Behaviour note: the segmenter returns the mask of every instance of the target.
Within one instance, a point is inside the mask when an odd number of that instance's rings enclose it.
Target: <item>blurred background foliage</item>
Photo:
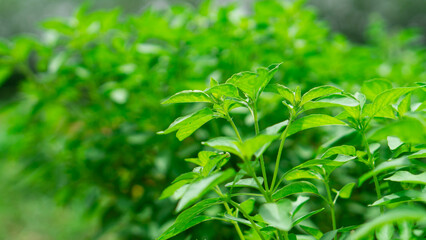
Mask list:
[[[404,10],[394,4],[410,1],[378,1],[377,5],[363,1],[345,1],[336,5],[331,1],[255,1],[241,2],[179,1],[172,4],[162,1],[141,3],[137,1],[101,1],[83,5],[71,13],[82,1],[67,2],[42,0],[32,1],[6,1],[0,3],[2,27],[0,34],[5,37],[0,43],[0,142],[2,191],[0,197],[0,237],[18,239],[82,239],[87,238],[114,239],[153,239],[174,220],[172,200],[158,200],[159,194],[176,176],[189,169],[183,158],[197,153],[201,148],[199,141],[230,130],[212,122],[181,144],[172,136],[157,136],[156,132],[166,128],[175,116],[192,111],[186,106],[160,106],[161,100],[178,91],[186,89],[205,89],[211,76],[223,82],[234,73],[277,62],[284,62],[274,80],[292,87],[301,86],[303,90],[323,84],[333,84],[353,92],[358,91],[363,81],[374,78],[386,78],[399,87],[426,81],[426,58],[424,44],[424,14],[418,13],[425,1],[407,4]],[[284,168],[315,155],[315,150],[324,142],[320,130],[311,132],[297,140],[299,145],[285,154],[290,160]],[[221,239],[233,239],[233,229],[213,224],[192,229],[196,236],[215,236]],[[267,125],[283,120],[276,114],[270,114],[281,110],[266,99],[260,116]],[[339,219],[349,225],[364,217],[365,209],[357,204],[352,214],[340,214]],[[411,13],[401,21],[393,15],[395,9]],[[242,113],[236,120],[250,127],[251,123]],[[35,23],[47,17],[60,17],[43,21],[41,29],[34,29]],[[426,120],[422,116],[415,121],[424,128]],[[425,94],[416,94],[417,101],[425,101]],[[419,30],[398,28],[416,26]],[[363,6],[353,11],[355,5]],[[10,9],[18,9],[15,15]],[[416,135],[425,133],[417,130]]]

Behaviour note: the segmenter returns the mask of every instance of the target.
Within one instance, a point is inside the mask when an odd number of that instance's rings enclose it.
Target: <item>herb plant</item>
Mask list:
[[[178,139],[182,141],[208,122],[223,118],[233,130],[233,135],[212,138],[202,143],[207,149],[198,153],[198,157],[185,159],[196,166],[192,171],[179,176],[163,191],[161,198],[171,197],[178,200],[176,211],[180,213],[176,220],[158,239],[168,239],[202,222],[216,220],[232,224],[240,239],[308,239],[308,235],[316,239],[374,239],[374,230],[378,239],[410,239],[425,236],[426,211],[421,203],[425,203],[425,164],[420,160],[426,156],[425,145],[410,137],[403,140],[390,134],[394,133],[396,128],[380,125],[387,121],[404,118],[407,114],[424,115],[425,102],[416,104],[416,109],[412,109],[411,96],[413,92],[424,93],[424,83],[414,87],[394,88],[386,80],[376,79],[365,82],[360,92],[350,94],[337,87],[326,85],[313,88],[303,94],[298,86],[294,91],[279,83],[269,83],[281,64],[275,64],[266,68],[262,67],[253,72],[242,72],[233,75],[222,85],[212,78],[206,90],[185,90],[170,97],[162,104],[187,103],[202,103],[206,106],[195,112],[177,119],[165,130],[158,133],[165,134],[175,132]],[[317,151],[317,157],[288,169],[281,169],[286,140],[302,131],[318,127],[340,125],[350,129],[344,136],[357,136],[359,140],[353,145],[341,144],[343,136],[336,138],[332,144]],[[353,190],[367,183],[372,178],[377,198],[369,207],[380,209],[380,216],[370,221],[355,226],[342,226],[336,219],[335,208],[340,199],[350,199]],[[286,120],[264,128],[260,127],[258,106],[262,99],[262,94],[267,92],[277,94],[282,102],[283,108],[274,114],[287,116]],[[333,188],[332,173],[342,166],[355,162],[364,164],[369,170],[354,181],[347,182],[338,190]],[[233,112],[242,108],[248,110],[253,123],[252,133],[243,133],[233,119]],[[330,214],[329,231],[325,233],[314,225],[305,225],[308,219],[319,214]],[[381,138],[377,135],[386,135],[389,153],[383,154],[380,144],[374,141]],[[322,208],[305,210],[314,198],[322,202]],[[217,204],[223,206],[223,211],[215,214],[202,214]],[[264,156],[276,154],[274,168],[270,170]],[[280,145],[276,153],[269,151],[276,140]],[[329,114],[328,108],[341,109],[335,116]],[[372,123],[376,124],[374,133],[370,134]],[[315,109],[323,113],[312,113]],[[399,231],[395,231],[395,222]]]

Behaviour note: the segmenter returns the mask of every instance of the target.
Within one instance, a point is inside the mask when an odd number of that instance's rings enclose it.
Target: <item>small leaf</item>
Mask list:
[[[190,208],[182,212],[177,218],[173,225],[168,228],[162,235],[156,239],[159,240],[165,240],[170,238],[200,223],[214,218],[206,216],[198,216],[198,215],[214,205],[222,204],[219,198],[212,198],[210,199],[206,199],[201,201]]]
[[[254,211],[255,200],[252,198],[250,198],[240,204],[240,207],[248,214],[252,213],[253,209]]]
[[[319,176],[315,173],[311,171],[306,170],[302,170],[294,169],[296,170],[289,171],[285,174],[284,178],[288,181],[291,181],[301,179],[319,179]]]
[[[209,121],[214,118],[212,110],[208,108],[204,108],[192,114],[176,119],[166,130],[158,132],[158,134],[167,134],[173,132],[177,130],[177,135],[176,133],[177,138],[181,141],[188,137],[189,136],[199,128],[203,125]]]
[[[227,169],[226,171],[217,173],[205,178],[195,182],[191,183],[181,199],[178,204],[176,210],[178,212],[185,208],[200,198],[211,189],[215,186],[223,182],[232,177],[236,172],[232,169]]]
[[[292,227],[292,223],[290,215],[291,208],[291,204],[290,200],[286,199],[283,199],[275,203],[269,203],[263,204],[260,208],[259,213],[262,217],[265,222],[274,227],[280,230],[287,231],[289,231]]]
[[[339,195],[340,197],[345,199],[350,198],[351,194],[353,189],[356,184],[354,183],[347,183],[349,184],[344,185],[339,192]]]
[[[392,150],[395,150],[396,149],[404,143],[397,137],[392,136],[388,136],[387,139],[389,148]]]
[[[326,208],[322,208],[317,210],[316,210],[302,216],[293,221],[293,224],[292,225],[294,226],[298,224],[312,216],[324,210]]]
[[[397,182],[412,183],[417,184],[421,184],[426,185],[426,172],[421,173],[416,175],[411,173],[407,171],[399,171],[397,172],[391,176],[384,179],[387,180]]]
[[[289,102],[287,103],[293,104],[294,106],[295,102],[294,92],[292,91],[288,88],[280,84],[276,84],[276,83],[274,84],[270,84],[265,88],[265,92],[270,92],[275,93],[279,95]]]
[[[323,235],[323,233],[319,230],[315,228],[310,227],[302,225],[299,226],[306,232],[311,235],[316,239],[320,239]]]
[[[287,135],[288,136],[292,135],[300,131],[316,127],[334,125],[347,125],[344,122],[328,115],[320,114],[312,114],[298,119],[291,124],[289,129]]]
[[[280,199],[288,196],[291,195],[299,193],[309,193],[321,196],[316,186],[309,182],[303,181],[299,181],[301,182],[294,182],[289,184],[278,190],[272,195],[273,199]]]
[[[164,199],[169,197],[173,195],[179,189],[185,185],[189,182],[191,182],[188,180],[184,180],[176,182],[169,186],[164,190],[163,191],[159,199]]]
[[[225,187],[250,187],[258,189],[258,186],[254,178],[244,178],[246,179],[241,179],[234,183],[235,182],[230,182],[226,184],[225,183]],[[263,182],[263,178],[261,177],[257,177],[257,178],[262,185]]]
[[[356,155],[356,151],[355,147],[347,145],[341,145],[343,146],[339,146],[333,147],[327,150],[321,157],[323,159],[325,159],[337,154],[352,156],[354,156]]]
[[[228,137],[217,137],[219,138],[214,138],[202,143],[203,144],[216,149],[224,151],[229,152],[238,156],[242,159],[243,159],[243,156],[239,149],[237,145],[239,141],[234,138]]]
[[[288,125],[288,120],[285,120],[285,121],[278,123],[269,127],[264,130],[264,134],[269,135],[273,135],[279,133],[282,129],[284,127]]]
[[[400,117],[404,116],[407,112],[411,111],[411,94],[407,94],[407,96],[402,100],[398,106],[398,113]]]
[[[209,84],[210,88],[211,88],[219,85],[218,81],[212,77],[210,79],[210,86]]]
[[[302,106],[313,99],[336,93],[338,93],[342,92],[342,90],[332,86],[319,86],[321,87],[317,87],[313,88],[303,95],[300,102],[299,106]]]
[[[376,218],[362,225],[361,225],[359,229],[355,231],[355,233],[351,235],[351,240],[364,239],[371,234],[373,230],[384,225],[395,222],[400,222],[405,220],[418,221],[426,221],[426,212],[423,208],[417,207],[398,208],[392,209],[388,211]]]
[[[181,103],[200,102],[211,102],[211,100],[209,96],[202,91],[198,90],[186,90],[177,93],[173,95],[164,101],[163,100],[162,104]]]

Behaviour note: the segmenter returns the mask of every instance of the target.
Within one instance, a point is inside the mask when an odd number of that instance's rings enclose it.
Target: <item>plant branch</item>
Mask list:
[[[266,240],[265,239],[261,232],[259,228],[250,215],[246,213],[244,209],[239,206],[239,204],[231,200],[229,200],[229,203],[239,210],[244,216],[246,218],[249,220],[253,227],[256,232],[262,240]]]
[[[238,224],[238,222],[234,221],[232,221],[233,224],[241,240],[245,240],[245,238]],[[232,211],[229,206],[227,202],[225,200],[223,203],[228,214],[232,216]],[[215,191],[220,197],[225,199],[225,197],[218,186],[216,186]]]

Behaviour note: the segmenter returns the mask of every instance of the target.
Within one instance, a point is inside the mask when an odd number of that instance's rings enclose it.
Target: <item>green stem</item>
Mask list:
[[[234,221],[232,222],[241,240],[245,240],[245,238],[237,222]],[[232,211],[229,206],[227,202],[226,201],[223,203],[228,214],[232,216]],[[224,195],[223,194],[218,186],[216,186],[215,190],[218,195],[222,198],[225,199]]]
[[[263,186],[257,178],[256,174],[255,173],[250,164],[249,160],[244,160],[246,159],[242,160],[245,162],[250,175],[255,181],[258,186],[259,189],[264,196],[267,201],[270,202],[272,201],[269,195],[263,188]],[[228,112],[226,116],[226,117],[228,121],[231,125],[235,132],[240,142],[242,142],[242,139],[236,126],[229,114]]]
[[[277,177],[280,164],[281,157],[284,145],[287,135],[287,133],[293,119],[293,117],[291,113],[289,118],[288,123],[284,131],[280,137],[281,141],[279,148],[275,165],[275,167],[272,180],[270,189],[274,189],[274,185]]]
[[[328,178],[327,178],[323,180],[326,188],[328,200],[328,202],[330,209],[332,221],[332,224],[333,230],[336,230],[336,223],[335,212],[333,200],[331,194],[330,186],[329,186],[328,182]],[[335,238],[336,240],[337,238],[337,233]]]
[[[231,200],[229,200],[229,203],[239,210],[244,216],[246,218],[249,220],[253,227],[253,228],[262,240],[266,240],[265,239],[261,232],[259,228],[249,214],[246,213],[244,209],[239,206],[239,204]]]
[[[362,132],[363,143],[367,152],[368,157],[368,161],[369,166],[374,173],[375,167],[375,163],[369,147],[368,140],[366,137],[365,132],[363,129]],[[381,199],[382,196],[380,188],[380,185],[377,178],[376,174],[373,174],[373,179],[374,181],[377,198],[377,199]],[[380,212],[384,214],[384,210],[383,206],[380,206]]]
[[[262,174],[264,179],[264,183],[266,192],[269,192],[268,180],[267,177],[265,165],[263,155],[264,154],[260,155],[260,162]],[[260,131],[259,128],[258,117],[257,113],[257,109],[256,104],[253,104],[252,109],[252,113],[254,121],[255,130],[255,134],[258,135]]]
[[[288,232],[283,231],[284,238],[285,240],[289,240],[288,233]]]

